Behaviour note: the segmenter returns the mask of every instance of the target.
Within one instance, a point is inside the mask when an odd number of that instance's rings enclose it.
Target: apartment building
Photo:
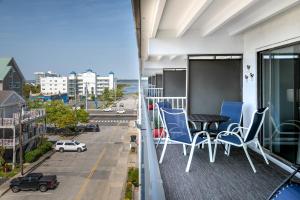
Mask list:
[[[44,94],[58,94],[67,93],[68,91],[68,77],[63,76],[59,76],[57,77],[42,77],[40,78],[41,84],[41,93]]]
[[[87,96],[93,95],[97,96],[101,94],[105,88],[111,89],[115,89],[115,85],[116,79],[113,72],[109,72],[108,76],[104,76],[96,75],[98,74],[90,69],[89,69],[82,73],[71,72],[68,77],[68,89],[69,97],[73,98],[76,96],[84,96],[89,95]]]
[[[34,73],[35,79],[35,84],[41,84],[41,78],[46,77],[56,77],[60,76],[58,74],[51,71],[46,71],[48,72],[36,72]]]
[[[0,91],[7,90],[12,90],[16,92],[20,95],[22,96],[22,92],[23,84],[25,83],[25,79],[16,62],[14,59],[15,58],[9,57],[11,58],[0,58]]]

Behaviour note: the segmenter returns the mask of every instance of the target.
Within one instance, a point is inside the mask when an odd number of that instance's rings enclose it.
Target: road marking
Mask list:
[[[106,151],[105,147],[104,149],[99,156],[96,163],[95,163],[88,176],[86,177],[84,182],[80,189],[80,190],[76,196],[75,200],[80,200],[82,197],[91,178],[95,172]]]

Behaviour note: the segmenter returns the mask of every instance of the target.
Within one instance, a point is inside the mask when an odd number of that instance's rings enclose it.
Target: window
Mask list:
[[[61,142],[57,142],[57,145],[63,145],[63,143]]]
[[[74,146],[74,143],[65,143],[65,145]]]

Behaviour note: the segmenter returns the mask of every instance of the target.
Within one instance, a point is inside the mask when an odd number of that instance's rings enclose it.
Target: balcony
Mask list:
[[[155,107],[155,103],[161,101],[167,101],[171,104],[173,108],[182,108],[186,109],[187,105],[186,97],[162,97],[162,89],[151,87],[143,90],[144,93],[142,109],[142,159],[142,166],[144,166],[142,172],[142,199],[173,199],[171,200],[182,199],[266,199],[288,175],[287,172],[271,162],[268,166],[264,161],[261,155],[256,152],[254,147],[249,153],[258,172],[254,174],[243,151],[237,148],[232,148],[230,157],[224,154],[224,149],[219,146],[214,163],[209,162],[207,146],[200,148],[196,148],[189,173],[184,171],[188,161],[189,149],[187,151],[187,156],[183,155],[182,145],[173,144],[169,145],[166,151],[165,157],[162,164],[157,164],[161,154],[163,146],[162,143],[156,146],[161,132],[155,132],[154,129],[161,126],[159,120],[158,113]]]
[[[46,113],[45,114],[45,109],[32,109],[34,110],[24,111],[23,110],[22,117],[22,123],[28,123],[35,120],[45,117]],[[11,128],[19,124],[19,113],[14,113],[12,118],[0,118],[0,127],[3,128]]]

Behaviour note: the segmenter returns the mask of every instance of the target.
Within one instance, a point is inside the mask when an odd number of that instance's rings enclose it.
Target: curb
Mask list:
[[[55,149],[52,149],[52,150],[48,152],[40,158],[40,159],[33,163],[28,166],[24,171],[24,175],[29,173],[31,172],[41,165],[44,161],[48,159],[56,152]],[[10,190],[9,184],[12,179],[22,176],[20,171],[19,173],[7,180],[0,186],[0,198]]]

